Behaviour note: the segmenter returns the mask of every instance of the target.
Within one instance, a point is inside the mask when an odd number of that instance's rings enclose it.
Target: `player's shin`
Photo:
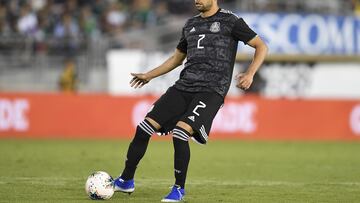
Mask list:
[[[125,168],[121,174],[121,178],[124,180],[130,180],[134,178],[134,175],[138,164],[144,155],[147,149],[148,143],[151,136],[156,130],[147,120],[143,120],[137,127],[135,135],[132,141],[129,146],[125,163]]]
[[[177,185],[184,189],[185,185],[186,178],[188,166],[190,159],[190,149],[188,141],[190,134],[186,131],[185,130],[178,127],[177,126],[174,130],[173,134],[174,156],[174,171],[176,182],[175,180],[175,185]]]

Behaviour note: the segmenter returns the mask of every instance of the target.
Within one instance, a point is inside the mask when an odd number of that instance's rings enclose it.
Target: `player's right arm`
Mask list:
[[[138,88],[140,88],[150,81],[152,79],[167,73],[171,71],[177,67],[181,65],[186,57],[186,53],[185,53],[181,51],[177,48],[172,56],[167,59],[164,63],[157,67],[146,73],[130,73],[133,77],[131,81],[130,82],[131,87]]]

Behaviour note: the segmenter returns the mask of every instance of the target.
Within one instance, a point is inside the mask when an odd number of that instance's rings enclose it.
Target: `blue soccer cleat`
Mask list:
[[[185,190],[180,188],[179,186],[174,185],[172,188],[172,189],[168,195],[160,201],[163,202],[178,202],[182,201],[185,195]]]
[[[129,180],[126,181],[122,179],[119,177],[115,179],[113,183],[114,187],[114,191],[118,191],[131,194],[135,189],[134,179],[133,181],[133,179]]]

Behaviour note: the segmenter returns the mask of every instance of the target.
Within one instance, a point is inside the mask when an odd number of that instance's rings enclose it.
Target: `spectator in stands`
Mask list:
[[[84,36],[90,37],[90,39],[94,39],[100,35],[100,31],[98,26],[98,22],[96,17],[93,12],[90,6],[88,5],[85,6],[81,8],[81,13],[79,21],[82,32],[86,35]]]
[[[21,7],[20,15],[19,19],[17,23],[17,28],[19,32],[20,33],[26,36],[34,36],[38,28],[38,23],[37,16],[32,11],[30,5],[26,4],[25,5]]]
[[[45,0],[31,0],[29,3],[31,4],[31,8],[36,12],[38,12],[38,11],[43,9],[49,1]]]
[[[194,1],[192,0],[167,0],[168,8],[169,12],[175,14],[181,14],[179,15],[185,14],[194,13],[195,11],[193,4]]]
[[[169,20],[170,14],[168,11],[167,3],[164,1],[162,1],[155,5],[155,10],[154,8],[155,14],[155,22],[154,24],[158,25],[162,25],[166,24],[167,20]]]
[[[11,32],[17,32],[17,27],[18,15],[20,7],[19,3],[16,1],[9,1],[5,3],[4,4],[7,9],[7,18],[8,22]]]
[[[10,34],[10,29],[7,19],[7,10],[5,6],[1,4],[0,5],[0,35],[6,35]]]
[[[75,63],[73,59],[66,59],[65,62],[63,71],[59,79],[58,86],[59,84],[59,90],[63,92],[76,92],[77,90],[78,83],[76,70]]]
[[[73,18],[78,18],[80,15],[80,9],[78,5],[78,0],[67,0],[66,2],[65,0],[64,8],[64,12],[69,14],[72,15]]]
[[[110,4],[109,7],[106,12],[105,17],[105,31],[113,35],[115,35],[120,33],[123,31],[127,18],[126,12],[125,11],[123,5],[118,2],[114,2]]]
[[[360,0],[352,0],[354,10],[354,14],[358,16],[360,16]]]
[[[90,4],[92,9],[93,10],[95,15],[99,18],[100,18],[102,14],[104,14],[108,6],[108,5],[107,1],[101,0],[92,0],[92,3]]]
[[[151,4],[151,0],[134,0],[132,6],[130,16],[131,14],[131,27],[136,29],[141,29],[146,27],[148,22],[152,22],[150,20],[153,16],[154,14],[152,13]]]
[[[37,14],[39,23],[39,29],[41,29],[44,33],[46,35],[51,35],[53,32],[56,20],[53,13],[52,12],[52,5],[48,3],[49,4],[47,4],[39,10],[38,10]]]
[[[78,24],[70,14],[67,13],[63,15],[61,22],[57,23],[57,24],[54,29],[54,35],[57,39],[56,43],[57,41],[58,48],[62,49],[62,50],[70,56],[75,54],[78,48],[79,48],[80,32]]]

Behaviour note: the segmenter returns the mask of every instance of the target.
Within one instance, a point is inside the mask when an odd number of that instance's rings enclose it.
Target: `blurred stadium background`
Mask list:
[[[40,201],[30,194],[35,193],[41,197],[39,190],[53,189],[60,203],[63,195],[55,192],[58,186],[66,193],[70,184],[74,190],[81,188],[84,177],[96,168],[103,167],[113,173],[118,173],[122,165],[118,163],[111,165],[100,153],[121,161],[136,124],[141,120],[157,97],[163,93],[178,77],[181,67],[167,75],[156,79],[141,90],[134,90],[129,87],[130,73],[146,71],[161,63],[174,49],[179,39],[181,29],[187,18],[197,14],[191,0],[0,0],[0,151],[2,155],[0,170],[0,197],[11,202],[27,199],[35,202]],[[220,162],[229,169],[215,168],[226,173],[217,175],[230,184],[217,185],[220,187],[233,186],[233,194],[244,196],[244,202],[279,202],[277,198],[284,197],[283,202],[360,202],[359,151],[360,129],[360,0],[218,0],[221,7],[232,11],[242,17],[268,44],[270,52],[264,65],[256,76],[252,89],[244,92],[232,86],[225,104],[214,121],[210,145],[212,155],[220,160],[225,159],[215,154],[217,150],[227,152],[228,163]],[[244,70],[250,62],[253,51],[240,44],[234,73]],[[213,184],[216,180],[204,180],[212,175],[213,171],[198,178],[195,173],[188,175],[196,179],[189,187],[201,195],[202,190],[195,188],[202,183]],[[125,139],[125,141],[117,140],[121,145],[120,155],[114,156],[105,149],[117,149],[112,141],[90,142],[89,138]],[[25,189],[27,185],[35,186],[37,191],[28,190],[28,194],[12,198],[6,197],[5,193],[16,192]],[[203,202],[235,202],[236,197],[210,197]],[[168,146],[159,142],[157,151],[151,152],[153,157],[161,159]],[[223,176],[232,173],[232,167],[243,172],[238,178]],[[77,164],[76,158],[90,160],[77,168],[65,168]],[[139,192],[145,196],[140,202],[151,202],[155,197]],[[74,160],[66,161],[60,159],[63,149],[67,157],[74,156]],[[59,185],[41,185],[42,181],[60,181]],[[87,155],[87,146],[96,152],[95,158]],[[34,149],[41,150],[42,143],[46,150],[31,156]],[[256,196],[256,192],[270,194],[271,198]],[[63,138],[79,139],[83,141],[55,141]],[[29,168],[33,161],[39,163],[38,168]],[[39,167],[50,167],[50,172],[43,172]],[[62,164],[64,171],[60,172],[55,164]],[[145,179],[142,185],[151,185],[151,181]],[[222,140],[241,140],[229,144]],[[286,191],[294,192],[295,196],[285,195]],[[74,169],[80,177],[72,178]],[[202,163],[202,158],[194,156],[198,163]],[[149,175],[162,178],[163,173]],[[144,162],[156,169],[148,159]],[[238,192],[245,187],[255,189]],[[28,172],[21,171],[22,167],[27,168]],[[57,163],[53,163],[53,158],[59,159]],[[218,193],[227,193],[225,188]],[[346,196],[341,196],[337,191],[341,191]],[[233,157],[234,153],[243,157]],[[192,202],[202,202],[191,198]],[[284,140],[291,145],[282,144]],[[257,176],[250,171],[257,171]],[[322,195],[311,198],[325,191]],[[54,142],[48,140],[56,137]],[[60,175],[52,177],[55,172]],[[266,157],[274,152],[274,156]],[[75,192],[71,197],[79,195]],[[239,149],[233,143],[238,143]]]
[[[174,49],[179,39],[180,31],[186,19],[196,14],[192,0],[125,0],[121,1],[109,0],[72,1],[54,0],[23,0],[7,1],[0,2],[0,136],[6,136],[86,136],[128,136],[157,96],[162,94],[177,79],[181,68],[177,69],[170,74],[152,81],[152,84],[141,90],[132,90],[128,84],[130,78],[129,73],[146,71],[160,64]],[[270,53],[265,64],[256,76],[254,84],[248,92],[242,92],[233,86],[230,90],[228,104],[221,111],[215,122],[214,133],[220,135],[215,137],[265,138],[312,139],[359,139],[360,131],[360,4],[358,0],[327,0],[316,2],[308,0],[280,1],[260,0],[225,0],[219,2],[223,8],[230,9],[245,19],[248,23],[269,45]],[[235,70],[235,74],[248,66],[253,50],[240,45]]]

